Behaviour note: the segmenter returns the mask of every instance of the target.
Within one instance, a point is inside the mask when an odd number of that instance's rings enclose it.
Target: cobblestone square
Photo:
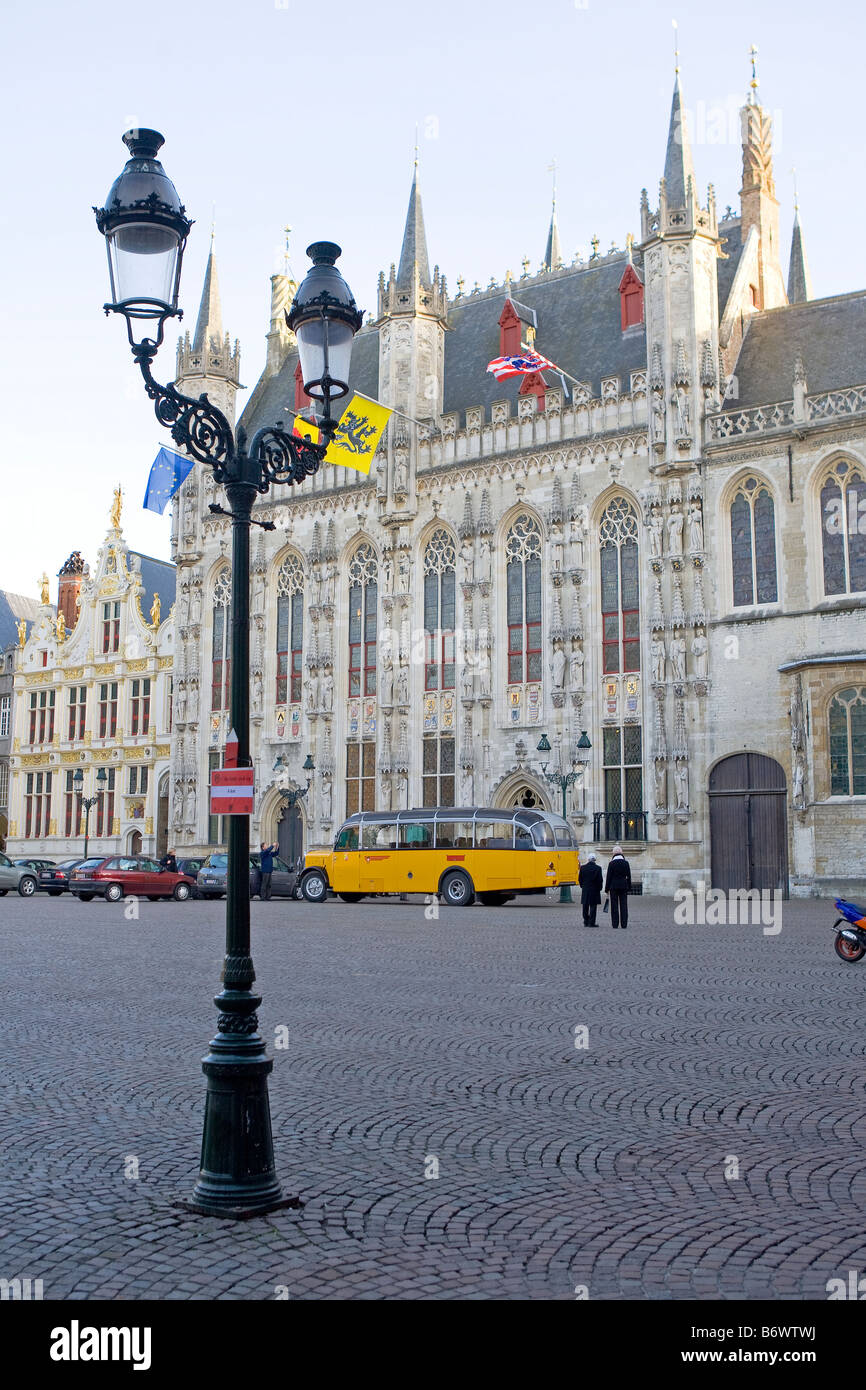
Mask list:
[[[259,1016],[275,1062],[270,1091],[278,1169],[286,1191],[299,1193],[304,1207],[243,1223],[196,1217],[182,1207],[196,1180],[205,1086],[199,1063],[215,1027],[225,904],[141,903],[137,922],[119,905],[7,898],[0,905],[6,1016],[0,1132],[0,1276],[42,1278],[45,1299],[572,1299],[581,1285],[592,1299],[825,1299],[827,1281],[866,1267],[863,993],[866,967],[842,965],[833,952],[831,902],[786,902],[780,934],[765,936],[760,926],[677,926],[671,900],[635,898],[628,932],[582,929],[579,910],[536,899],[498,909],[443,910],[429,921],[421,903],[253,904],[253,951],[264,1001]],[[279,1028],[288,1028],[288,1048],[274,1048]]]

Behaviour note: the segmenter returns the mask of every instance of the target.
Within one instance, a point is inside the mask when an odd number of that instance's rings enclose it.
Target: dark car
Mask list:
[[[15,865],[31,869],[38,877],[42,870],[55,867],[56,861],[44,858],[23,858],[18,858],[13,861]]]
[[[203,857],[189,858],[177,858],[178,869],[180,873],[196,881],[196,885],[193,890],[192,896],[197,899],[201,897],[197,882],[197,876],[202,866],[205,861]]]
[[[227,854],[222,851],[210,855],[199,871],[198,886],[200,897],[213,898],[226,896]],[[275,856],[271,884],[272,897],[294,897],[298,873],[284,861]],[[250,855],[249,869],[250,897],[260,892],[260,854],[256,852]]]
[[[82,863],[84,859],[80,857],[63,861],[53,867],[42,869],[38,875],[38,889],[47,893],[52,896],[58,896],[69,889],[69,881],[72,870]]]
[[[195,887],[195,880],[185,875],[162,869],[156,861],[143,856],[114,856],[86,859],[73,871],[69,886],[70,892],[84,901],[91,901],[97,894],[109,901],[117,902],[127,895],[146,897],[151,901],[171,897],[178,901],[189,900]]]

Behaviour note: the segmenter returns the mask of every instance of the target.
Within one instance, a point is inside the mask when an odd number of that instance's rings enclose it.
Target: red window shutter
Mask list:
[[[500,356],[511,356],[520,354],[523,324],[518,316],[511,300],[507,299],[498,323],[500,328]]]
[[[628,265],[620,282],[619,288],[621,307],[621,326],[622,330],[641,324],[644,318],[644,287],[633,266]]]

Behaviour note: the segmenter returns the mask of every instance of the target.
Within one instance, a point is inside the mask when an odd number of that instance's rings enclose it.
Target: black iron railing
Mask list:
[[[593,813],[593,841],[601,842],[647,841],[647,813],[643,811],[608,811]]]

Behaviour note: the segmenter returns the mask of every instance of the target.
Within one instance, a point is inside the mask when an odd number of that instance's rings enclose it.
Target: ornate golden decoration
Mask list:
[[[74,681],[82,679],[84,675],[84,667],[67,668],[64,673],[64,678],[70,680]]]
[[[129,672],[136,672],[146,670],[148,665],[148,658],[137,658],[139,659],[128,660],[126,664],[127,670]]]
[[[120,830],[120,822],[119,818],[115,817],[112,821],[112,829],[111,831],[112,835],[118,835]]]
[[[113,495],[113,502],[110,511],[110,518],[112,526],[115,530],[119,530],[123,503],[122,489],[119,484],[115,489]]]
[[[22,618],[17,624],[18,640],[19,648],[23,649],[27,638],[27,624],[26,620]]]
[[[165,757],[170,757],[170,745],[160,745],[154,748],[154,758]]]
[[[159,658],[158,663],[159,669],[163,670],[171,667],[173,663],[173,656],[165,656]]]
[[[49,580],[47,574],[44,571],[40,580],[41,596],[40,600],[42,605],[50,605],[50,599]]]
[[[145,818],[145,834],[150,835],[154,834],[154,823],[152,817]]]
[[[110,576],[103,579],[99,591],[100,595],[111,595],[117,592],[118,588],[118,581],[116,577]]]
[[[151,625],[155,632],[160,625],[161,611],[161,601],[158,593],[154,591],[153,598],[153,602],[150,611]]]
[[[28,685],[44,684],[52,682],[54,678],[53,673],[46,670],[26,675],[25,682]]]
[[[63,643],[66,637],[66,627],[65,618],[62,611],[58,613],[55,624],[56,635],[59,643]]]
[[[57,834],[57,824],[56,820],[52,819],[49,823],[49,828],[48,833],[49,837],[55,837]]]

